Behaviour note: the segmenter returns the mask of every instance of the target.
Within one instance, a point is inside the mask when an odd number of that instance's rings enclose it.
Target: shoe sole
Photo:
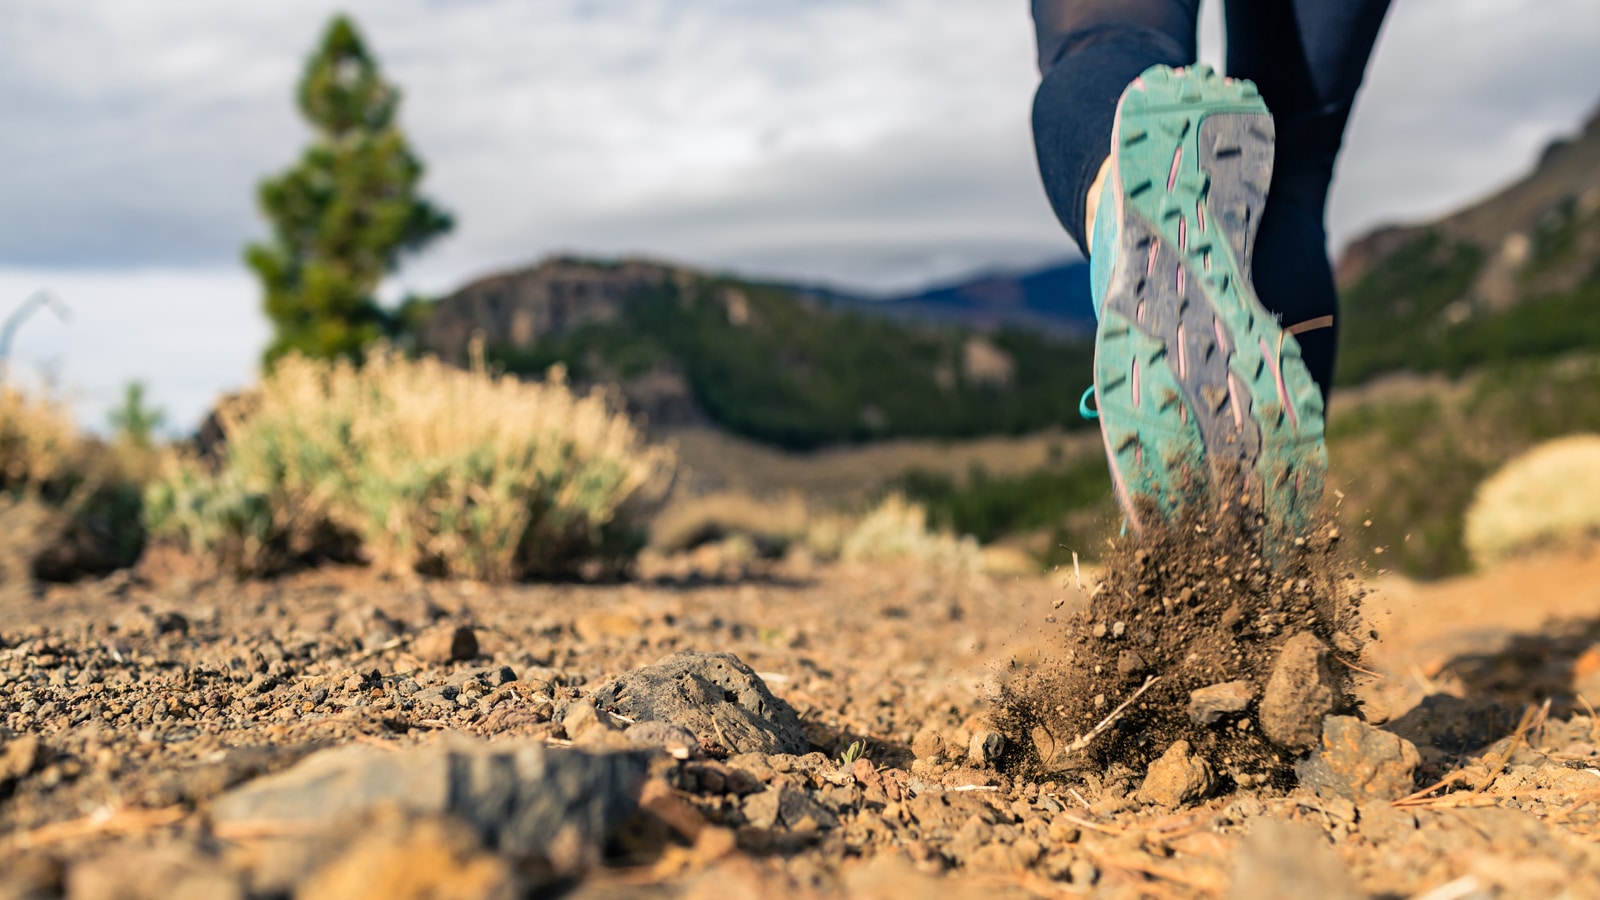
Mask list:
[[[1094,382],[1102,429],[1118,495],[1135,531],[1143,528],[1136,498],[1149,497],[1162,512],[1172,512],[1198,489],[1215,498],[1237,483],[1248,501],[1258,504],[1272,529],[1299,532],[1321,496],[1327,468],[1322,396],[1302,359],[1298,343],[1258,301],[1248,276],[1254,240],[1270,182],[1274,142],[1273,120],[1252,83],[1223,79],[1202,65],[1179,71],[1160,67],[1147,71],[1123,94],[1115,120],[1109,190],[1114,191],[1117,237],[1116,258],[1098,326]]]

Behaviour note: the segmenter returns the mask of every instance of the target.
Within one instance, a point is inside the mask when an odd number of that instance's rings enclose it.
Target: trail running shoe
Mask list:
[[[1284,536],[1304,528],[1322,493],[1327,464],[1322,397],[1303,361],[1298,343],[1258,301],[1250,279],[1251,253],[1270,180],[1274,148],[1274,123],[1252,82],[1222,78],[1205,65],[1176,70],[1159,65],[1144,72],[1122,95],[1114,122],[1111,161],[1094,228],[1091,277],[1098,321],[1093,387],[1116,492],[1133,531],[1142,531],[1151,508],[1166,516],[1197,493],[1213,499],[1236,490],[1265,514],[1269,535]]]

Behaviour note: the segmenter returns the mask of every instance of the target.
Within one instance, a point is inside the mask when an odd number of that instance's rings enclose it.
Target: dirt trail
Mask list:
[[[1332,719],[1301,787],[1196,779],[1190,758],[1167,748],[1062,775],[1005,773],[1006,742],[993,724],[997,684],[1059,656],[1065,622],[1087,602],[1070,573],[997,582],[898,566],[781,569],[735,584],[554,585],[506,588],[376,581],[362,572],[319,572],[267,584],[149,584],[123,576],[34,595],[0,590],[0,898],[425,896],[473,897],[818,896],[1303,896],[1309,883],[1323,896],[1600,896],[1600,729],[1576,694],[1600,695],[1600,555],[1526,561],[1483,576],[1421,587],[1384,578],[1369,605],[1380,639],[1365,649],[1354,697],[1365,718]],[[709,709],[703,729],[650,720],[651,679],[610,680],[688,650],[733,654],[751,673],[692,656],[675,701]],[[787,709],[796,714],[810,753],[774,753]],[[1147,779],[1146,757],[1165,765],[1166,788]]]

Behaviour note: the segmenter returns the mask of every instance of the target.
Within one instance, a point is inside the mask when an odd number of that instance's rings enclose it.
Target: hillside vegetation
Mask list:
[[[520,344],[506,338],[489,342],[488,359],[510,372],[534,376],[559,363],[579,382],[619,382],[633,398],[647,385],[680,384],[695,407],[715,424],[738,435],[795,450],[894,437],[964,437],[1078,426],[1077,397],[1091,379],[1092,347],[1086,342],[1065,342],[1011,328],[984,336],[960,327],[917,326],[813,302],[797,289],[682,272],[623,293],[608,314],[549,331]],[[565,262],[546,265],[600,267],[604,264]]]

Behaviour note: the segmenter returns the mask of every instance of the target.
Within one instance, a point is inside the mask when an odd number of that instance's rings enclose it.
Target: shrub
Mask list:
[[[702,545],[739,537],[746,539],[757,555],[772,558],[780,556],[793,544],[804,539],[814,517],[799,494],[792,493],[779,498],[758,498],[740,492],[717,492],[708,494],[677,499],[661,511],[650,525],[651,547],[664,553],[682,552]]]
[[[60,581],[109,572],[132,563],[142,549],[144,533],[140,523],[139,492],[132,469],[118,453],[81,433],[66,410],[45,398],[31,398],[10,386],[0,385],[0,580],[37,578]]]
[[[86,463],[84,442],[69,414],[54,404],[44,400],[32,399],[8,386],[0,385],[0,493],[17,499],[22,493],[45,494],[58,501],[82,481]]]
[[[596,565],[609,572],[625,565],[642,543],[641,514],[660,497],[673,465],[669,450],[647,445],[606,394],[574,395],[557,368],[543,384],[488,374],[478,353],[471,371],[456,369],[429,358],[414,361],[380,346],[363,366],[288,356],[278,362],[251,399],[218,411],[225,442],[213,461],[190,456],[170,459],[146,496],[151,531],[245,574],[263,574],[298,561],[361,560],[386,571],[492,580],[565,575]]]
[[[1466,515],[1465,541],[1476,566],[1486,567],[1515,554],[1539,547],[1570,545],[1600,533],[1600,434],[1576,435],[1544,443],[1510,461],[1480,486]]]
[[[901,494],[891,494],[844,535],[838,555],[844,561],[872,561],[908,559],[926,563],[940,569],[969,573],[982,571],[982,558],[977,542],[969,537],[958,537],[948,532],[929,531],[925,507],[907,501]]]

